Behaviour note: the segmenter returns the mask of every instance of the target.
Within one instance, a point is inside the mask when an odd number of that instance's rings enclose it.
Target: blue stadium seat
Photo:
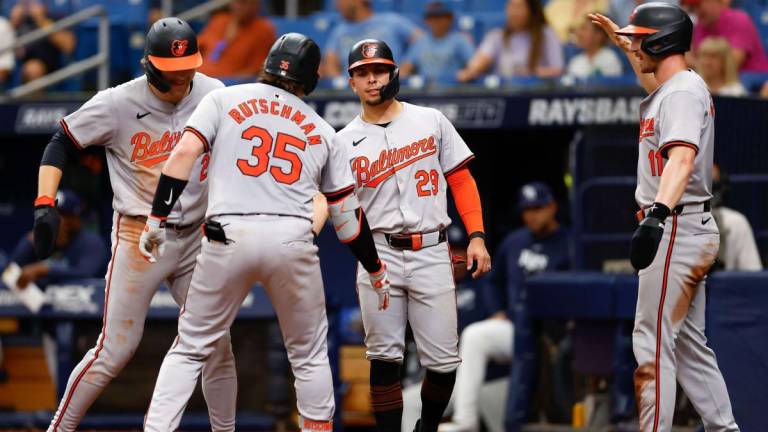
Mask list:
[[[275,26],[276,34],[279,35],[290,32],[298,32],[306,35],[314,40],[323,49],[334,24],[340,19],[339,14],[320,12],[306,17],[299,17],[295,19],[290,19],[282,17],[274,17],[270,18]]]
[[[761,88],[764,83],[768,82],[768,73],[752,72],[744,72],[739,75],[740,80],[746,89],[750,92],[754,93],[759,92]]]
[[[498,14],[502,12],[500,15],[504,16],[503,12],[504,12],[506,6],[507,0],[465,0],[465,10],[469,10],[479,12],[489,12]]]
[[[95,5],[101,5],[106,8],[111,24],[124,24],[136,26],[145,26],[147,22],[149,5],[148,0],[79,0],[79,9],[83,9]]]
[[[491,30],[504,27],[506,20],[506,16],[502,13],[481,12],[483,13],[476,13],[472,14],[475,22],[472,34],[476,44],[480,44],[485,34]]]

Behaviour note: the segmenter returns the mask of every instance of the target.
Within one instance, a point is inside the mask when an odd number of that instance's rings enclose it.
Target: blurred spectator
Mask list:
[[[605,14],[608,9],[608,0],[551,0],[546,4],[545,11],[546,20],[556,33],[561,42],[565,44],[569,42],[574,32],[580,26],[588,12]]]
[[[106,259],[107,248],[104,241],[98,234],[82,228],[82,222],[80,217],[82,209],[80,198],[73,192],[66,190],[62,190],[57,195],[57,207],[61,216],[61,223],[54,253],[49,259],[42,261],[38,260],[34,251],[31,232],[25,235],[18,243],[11,257],[11,261],[16,263],[21,267],[22,272],[17,284],[21,289],[33,282],[43,286],[53,283],[63,283],[74,280],[102,276]]]
[[[743,96],[747,95],[747,91],[739,80],[738,73],[735,62],[732,56],[730,45],[726,39],[721,37],[709,37],[704,39],[699,47],[698,56],[698,71],[708,86],[711,93],[716,95],[725,96]]]
[[[391,49],[396,62],[402,62],[402,56],[407,50],[410,44],[419,38],[422,34],[418,27],[406,18],[398,14],[390,13],[373,13],[370,0],[336,0],[336,7],[344,21],[338,24],[331,33],[324,49],[321,68],[321,75],[327,77],[341,76],[346,70],[349,51],[354,44],[362,39],[371,38],[385,41]]]
[[[489,71],[503,77],[526,76],[553,77],[562,74],[564,64],[562,47],[554,31],[547,24],[540,0],[508,0],[506,7],[506,24],[504,28],[491,30],[486,34],[477,51],[466,68],[459,72],[458,77],[459,81],[470,81]]]
[[[646,0],[609,0],[608,14],[621,29],[629,23],[629,18],[635,7],[646,2]],[[680,0],[651,0],[654,1],[660,1],[667,3],[678,5],[680,4]]]
[[[474,52],[474,47],[468,36],[457,31],[452,31],[454,19],[453,11],[442,0],[427,4],[424,20],[431,32],[420,38],[414,43],[400,63],[400,73],[404,76],[414,73],[424,76],[431,82],[441,78],[455,79],[457,72],[465,67]]]
[[[760,92],[760,96],[763,98],[768,98],[768,81],[763,84],[763,85]]]
[[[573,57],[568,64],[567,69],[567,75],[570,76],[583,79],[595,77],[612,77],[621,76],[623,72],[623,68],[622,63],[616,52],[607,46],[608,38],[606,34],[600,27],[588,20],[583,20],[580,26],[576,29],[575,34],[576,44],[583,52]]]
[[[752,20],[746,12],[727,7],[722,0],[687,0],[687,4],[691,6],[697,18],[694,28],[693,41],[693,53],[697,57],[700,45],[705,38],[719,36],[724,38],[730,43],[734,60],[739,71],[762,72],[768,72],[768,62],[759,33]]]
[[[218,78],[243,78],[255,76],[261,69],[271,46],[276,39],[274,25],[267,18],[260,16],[261,5],[260,0],[233,0],[227,11],[214,15],[198,37],[198,44],[204,60],[199,72]]]
[[[39,78],[55,70],[59,69],[62,65],[62,56],[71,55],[76,45],[76,36],[71,30],[63,30],[54,33],[47,37],[20,48],[15,52],[21,66],[21,76],[23,82],[28,82]],[[52,25],[54,21],[48,14],[47,7],[38,0],[20,0],[12,9],[10,15],[10,22],[18,36]]]
[[[718,164],[713,164],[713,186],[712,213],[720,232],[720,247],[716,263],[713,268],[729,271],[761,271],[763,267],[751,226],[747,218],[741,213],[724,205],[724,200],[730,187],[727,174],[722,173]]]
[[[13,29],[8,20],[0,15],[0,88],[2,88],[11,75],[15,66],[14,52],[12,48],[15,42],[15,34]]]

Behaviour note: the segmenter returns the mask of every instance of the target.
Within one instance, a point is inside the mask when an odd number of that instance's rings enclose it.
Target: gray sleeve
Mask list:
[[[477,51],[486,55],[493,59],[497,59],[501,53],[502,45],[502,31],[498,29],[490,31],[486,34],[478,48]]]
[[[353,188],[354,182],[350,165],[350,161],[346,149],[341,141],[335,138],[335,133],[329,137],[325,136],[322,138],[327,141],[329,151],[326,163],[322,170],[322,178],[320,186],[320,191],[325,194],[332,194],[349,188]]]
[[[213,91],[204,96],[193,113],[188,120],[186,125],[185,130],[194,134],[203,142],[205,151],[210,151],[215,139],[221,117],[223,114],[219,108],[215,95],[219,93],[218,91]]]
[[[544,67],[563,68],[565,63],[564,61],[563,48],[555,32],[551,27],[548,26],[543,29],[543,55],[540,61],[540,66]]]
[[[446,176],[467,164],[474,156],[470,149],[449,120],[441,113],[441,112],[437,112],[440,133],[438,146],[439,150],[439,161],[443,172]]]
[[[117,117],[114,112],[111,88],[98,93],[74,112],[64,117],[61,121],[62,128],[71,140],[81,149],[93,145],[107,146],[111,141],[118,126]]]
[[[660,152],[664,158],[670,148],[679,145],[690,147],[698,153],[707,109],[700,97],[687,90],[679,90],[666,95],[661,103],[657,125],[659,129],[659,136]]]

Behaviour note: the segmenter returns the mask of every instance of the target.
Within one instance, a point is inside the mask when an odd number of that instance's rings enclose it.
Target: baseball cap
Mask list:
[[[450,6],[446,3],[442,1],[434,1],[426,4],[424,16],[425,18],[447,16],[453,16],[453,11]]]
[[[61,190],[57,192],[56,198],[57,202],[57,207],[60,213],[77,216],[81,215],[82,209],[81,198],[74,192],[70,190]]]
[[[519,194],[518,205],[520,209],[524,209],[532,207],[541,207],[554,201],[550,188],[544,182],[531,182],[521,187]]]

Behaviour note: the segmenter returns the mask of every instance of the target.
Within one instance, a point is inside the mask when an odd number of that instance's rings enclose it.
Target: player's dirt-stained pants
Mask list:
[[[368,273],[358,265],[357,286],[365,332],[366,358],[402,363],[405,346],[405,326],[410,322],[422,366],[435,372],[446,373],[454,371],[461,362],[458,351],[457,314],[456,291],[448,243],[444,242],[415,251],[395,249],[389,246],[383,234],[375,232],[373,236],[380,259],[386,264],[390,287],[390,302],[387,310],[378,311],[378,296],[371,285]]]
[[[229,244],[204,240],[183,311],[180,316],[178,337],[163,361],[145,423],[145,431],[173,431],[177,428],[184,409],[193,391],[204,360],[212,354],[232,324],[246,296],[257,282],[262,282],[276,312],[294,376],[298,410],[304,421],[304,429],[313,429],[307,425],[332,420],[334,411],[334,397],[332,379],[327,352],[327,323],[325,301],[317,248],[313,243],[310,221],[296,217],[253,215],[249,216],[223,216],[214,218],[223,225]]]
[[[196,255],[200,249],[201,231],[197,226],[178,232],[168,228],[164,254],[153,264],[145,260],[138,250],[138,240],[145,223],[143,219],[116,214],[113,218],[112,241],[112,255],[106,275],[104,316],[102,330],[95,347],[90,350],[72,372],[61,402],[48,430],[56,432],[74,431],[90,406],[108,384],[123,368],[132,357],[142,337],[144,324],[151,300],[162,281],[166,280],[171,293],[178,304],[183,304],[191,278]],[[208,404],[211,423],[213,431],[233,431],[236,412],[237,383],[234,358],[228,335],[221,340],[204,369],[203,378],[203,393]]]
[[[664,234],[655,259],[649,267],[639,272],[639,290],[633,337],[633,349],[639,366],[635,373],[635,388],[639,411],[641,432],[667,432],[671,430],[675,403],[677,379],[700,416],[707,432],[739,431],[732,413],[729,396],[714,353],[706,344],[705,327],[705,277],[717,254],[719,246],[719,232],[710,212],[672,215],[666,221]]]

